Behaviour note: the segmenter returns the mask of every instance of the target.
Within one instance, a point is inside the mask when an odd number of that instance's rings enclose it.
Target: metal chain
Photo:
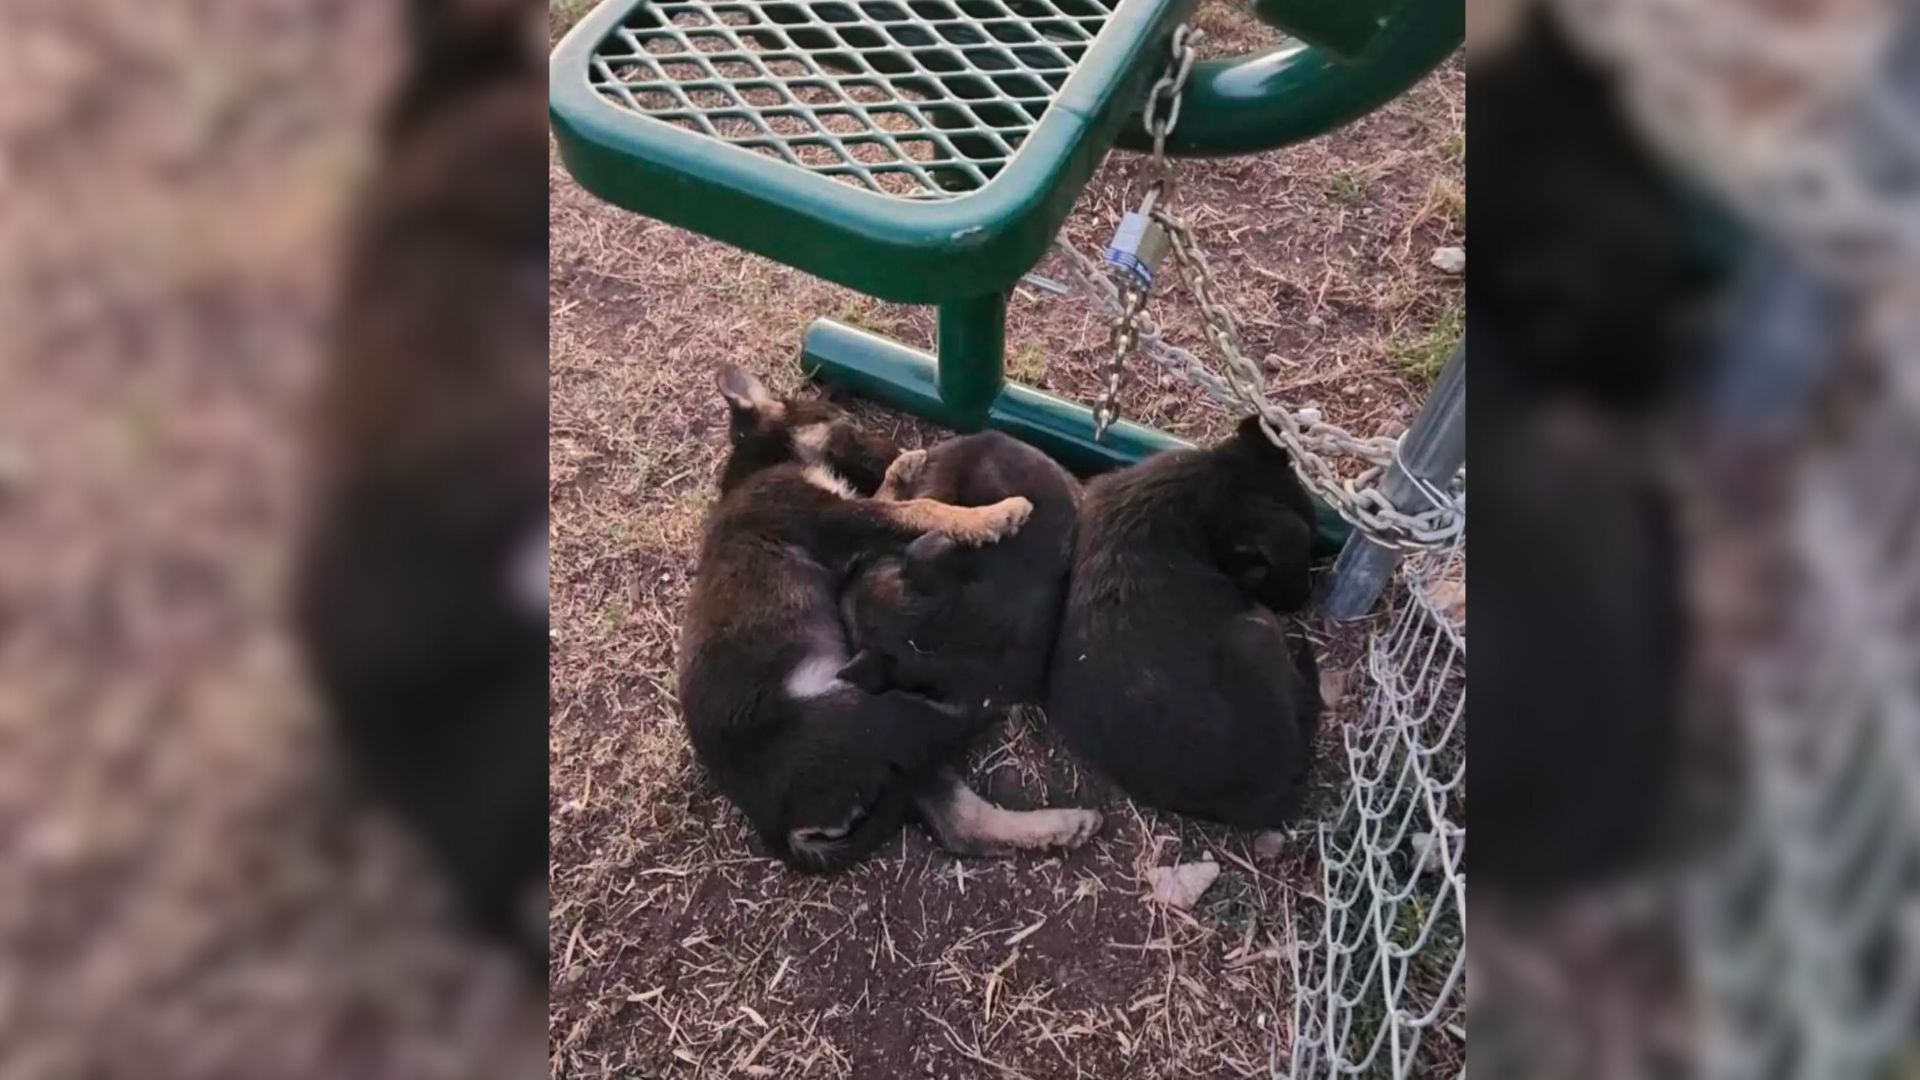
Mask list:
[[[1141,214],[1151,214],[1171,208],[1175,186],[1175,175],[1165,153],[1166,139],[1179,117],[1183,92],[1197,55],[1193,45],[1204,35],[1184,23],[1175,29],[1171,42],[1172,61],[1150,90],[1143,108],[1143,123],[1153,142],[1149,166],[1152,178],[1140,209]],[[1117,281],[1120,308],[1109,333],[1109,357],[1105,390],[1094,410],[1096,440],[1103,439],[1109,427],[1119,416],[1118,399],[1124,378],[1126,361],[1139,342],[1139,324],[1151,289],[1139,287],[1131,276]]]
[[[1192,352],[1162,341],[1160,325],[1144,310],[1148,291],[1138,288],[1131,277],[1112,274],[1060,237],[1054,243],[1070,279],[1112,319],[1107,386],[1095,410],[1096,438],[1100,438],[1118,415],[1118,398],[1127,358],[1136,348],[1176,375],[1196,385],[1229,410],[1258,413],[1264,433],[1287,450],[1303,483],[1345,520],[1383,546],[1405,551],[1451,546],[1463,533],[1465,520],[1464,473],[1445,490],[1420,484],[1429,506],[1415,512],[1396,508],[1377,487],[1398,458],[1399,439],[1385,436],[1359,437],[1322,420],[1317,410],[1290,411],[1265,397],[1263,373],[1244,353],[1237,323],[1221,301],[1210,264],[1190,228],[1172,211],[1173,175],[1164,153],[1166,139],[1179,115],[1181,94],[1194,61],[1193,43],[1200,36],[1183,25],[1173,34],[1173,61],[1150,92],[1143,114],[1154,148],[1150,166],[1154,175],[1140,210],[1167,231],[1172,256],[1201,310],[1206,336],[1223,360],[1224,378],[1203,364]],[[1367,465],[1354,476],[1342,478],[1327,458],[1356,457]]]

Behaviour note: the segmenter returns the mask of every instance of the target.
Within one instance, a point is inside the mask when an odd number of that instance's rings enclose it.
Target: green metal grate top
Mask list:
[[[594,50],[590,82],[600,93],[640,113],[798,167],[889,196],[942,199],[981,188],[1011,161],[1112,13],[1107,0],[827,0],[770,3],[751,0],[677,0],[642,5]]]
[[[617,204],[766,256],[883,299],[920,304],[986,296],[1006,289],[1039,259],[1114,136],[1166,60],[1166,40],[1197,0],[604,0],[555,47],[549,80],[553,126],[563,163],[586,189]]]

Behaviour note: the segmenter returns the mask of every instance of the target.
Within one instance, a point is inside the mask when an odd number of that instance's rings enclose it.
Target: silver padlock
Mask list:
[[[1137,290],[1143,292],[1150,291],[1158,267],[1170,246],[1166,230],[1144,210],[1127,213],[1120,223],[1106,251],[1106,262],[1133,277]]]

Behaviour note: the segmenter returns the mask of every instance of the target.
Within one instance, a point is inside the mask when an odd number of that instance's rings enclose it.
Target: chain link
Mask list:
[[[1148,293],[1126,276],[1115,276],[1060,237],[1054,246],[1064,262],[1067,277],[1112,319],[1106,385],[1095,410],[1095,439],[1101,439],[1118,414],[1118,400],[1128,356],[1138,350],[1233,411],[1257,413],[1267,436],[1286,449],[1305,485],[1345,520],[1383,546],[1405,551],[1450,546],[1463,534],[1465,519],[1464,473],[1444,490],[1425,482],[1416,485],[1429,504],[1417,512],[1396,508],[1377,487],[1398,459],[1399,439],[1385,436],[1359,437],[1324,421],[1312,409],[1297,413],[1272,403],[1265,394],[1263,373],[1244,353],[1238,324],[1221,301],[1212,268],[1190,228],[1173,211],[1173,175],[1164,153],[1167,136],[1178,118],[1182,92],[1193,65],[1199,33],[1183,25],[1172,36],[1173,61],[1151,90],[1142,114],[1153,141],[1152,180],[1140,210],[1166,231],[1175,262],[1201,310],[1206,337],[1223,361],[1224,379],[1187,350],[1163,341],[1161,327],[1145,309]],[[1352,477],[1341,477],[1329,458],[1359,458],[1366,466]]]
[[[1143,108],[1143,123],[1153,142],[1149,166],[1152,177],[1139,212],[1150,215],[1171,207],[1175,186],[1175,175],[1165,153],[1166,140],[1179,116],[1183,93],[1197,55],[1194,46],[1203,34],[1184,23],[1175,29],[1170,43],[1171,62],[1150,90]],[[1131,278],[1117,282],[1119,308],[1109,335],[1109,354],[1104,391],[1094,410],[1096,441],[1102,440],[1119,414],[1118,400],[1125,374],[1126,362],[1140,340],[1139,326],[1151,288],[1139,288]]]

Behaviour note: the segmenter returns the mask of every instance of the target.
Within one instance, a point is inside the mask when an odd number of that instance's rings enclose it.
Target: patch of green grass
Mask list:
[[[616,600],[607,607],[604,613],[605,626],[608,633],[616,633],[625,622],[627,615],[626,603]]]
[[[1030,342],[1022,346],[1008,357],[1006,373],[1010,379],[1031,386],[1041,386],[1047,372],[1047,363],[1044,352],[1039,344]]]
[[[1459,163],[1465,160],[1466,148],[1466,135],[1464,131],[1456,131],[1448,136],[1441,144],[1440,151],[1442,159],[1450,163]]]
[[[1465,317],[1463,304],[1456,298],[1449,297],[1435,315],[1425,325],[1407,332],[1397,331],[1389,337],[1386,348],[1389,356],[1395,365],[1420,382],[1431,383],[1443,369],[1455,345],[1464,334]]]
[[[1347,206],[1357,206],[1365,202],[1368,196],[1368,182],[1354,171],[1342,169],[1327,177],[1323,186],[1324,192],[1329,199]]]
[[[892,336],[897,328],[897,319],[893,312],[878,302],[864,299],[852,305],[840,315],[840,321],[859,329],[881,336]]]
[[[1242,875],[1233,871],[1224,871],[1205,895],[1199,909],[1200,915],[1220,926],[1232,937],[1240,937],[1250,925],[1257,922],[1261,913],[1260,897],[1254,886]]]
[[[1439,216],[1445,219],[1454,229],[1463,231],[1466,223],[1466,196],[1464,186],[1447,178],[1437,177],[1430,182],[1427,197],[1427,205]]]

